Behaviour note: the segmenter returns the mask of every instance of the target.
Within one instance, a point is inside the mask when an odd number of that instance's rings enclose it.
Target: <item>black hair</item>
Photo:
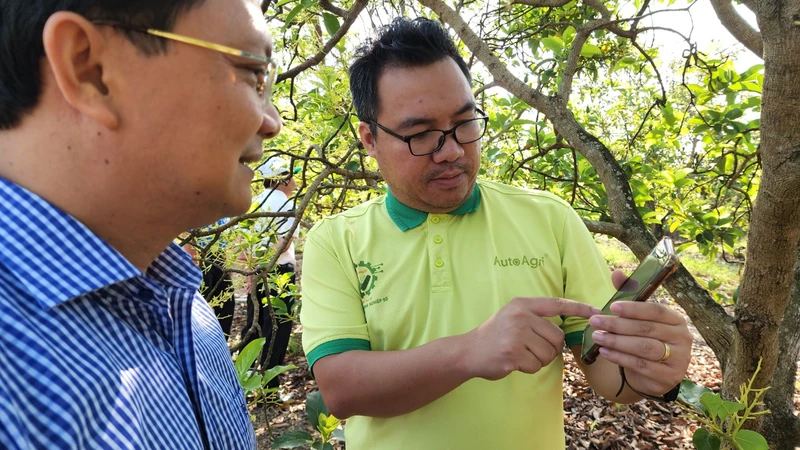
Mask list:
[[[41,63],[44,56],[43,31],[45,23],[52,14],[59,11],[71,11],[92,20],[112,21],[135,26],[171,30],[180,15],[204,2],[205,0],[32,0],[0,0],[0,130],[14,128],[21,122],[22,118],[38,104],[41,93]],[[135,32],[119,30],[145,54],[149,55],[166,52],[167,43],[161,39]]]
[[[408,19],[403,17],[394,19],[391,23],[381,29],[377,38],[364,42],[357,51],[357,58],[349,68],[350,80],[350,89],[357,115],[361,121],[368,122],[376,121],[380,106],[380,100],[378,94],[378,80],[387,68],[423,67],[438,62],[450,56],[458,65],[468,82],[471,82],[471,76],[466,63],[459,53],[453,41],[442,26],[437,22],[426,18]]]

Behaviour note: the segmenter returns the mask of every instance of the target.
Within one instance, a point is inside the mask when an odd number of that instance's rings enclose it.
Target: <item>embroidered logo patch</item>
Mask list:
[[[371,306],[372,294],[373,290],[379,280],[379,274],[383,273],[382,268],[383,264],[373,264],[363,261],[361,261],[354,265],[358,279],[362,302],[366,306]]]

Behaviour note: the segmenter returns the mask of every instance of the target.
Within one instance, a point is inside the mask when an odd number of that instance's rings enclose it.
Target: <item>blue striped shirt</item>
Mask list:
[[[155,260],[145,275],[129,263],[126,259],[77,220],[28,191],[0,177],[0,449],[254,449],[255,437],[243,395],[221,330],[212,310],[197,292],[202,276],[184,251],[173,243]]]

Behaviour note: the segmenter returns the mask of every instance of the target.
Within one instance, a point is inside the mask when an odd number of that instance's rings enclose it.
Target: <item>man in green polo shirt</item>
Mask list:
[[[329,410],[339,418],[348,418],[346,433],[348,449],[563,449],[562,350],[566,342],[576,356],[580,351],[581,333],[588,321],[600,331],[593,336],[604,347],[596,363],[582,368],[590,385],[602,396],[623,403],[639,401],[642,395],[662,396],[680,382],[689,364],[692,340],[682,316],[664,306],[651,303],[615,304],[615,316],[597,315],[614,290],[608,268],[579,217],[567,204],[549,193],[521,189],[476,179],[480,160],[480,139],[486,131],[486,114],[477,108],[470,86],[470,73],[446,32],[435,21],[396,19],[376,40],[365,43],[350,70],[353,100],[361,122],[358,133],[369,154],[376,159],[391,192],[341,214],[323,219],[310,231],[305,245],[302,320],[305,352]],[[627,383],[621,392],[620,366],[625,368]],[[615,284],[625,277],[615,272]]]

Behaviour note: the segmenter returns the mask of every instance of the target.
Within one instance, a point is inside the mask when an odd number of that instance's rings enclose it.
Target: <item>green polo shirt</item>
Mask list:
[[[320,221],[308,234],[304,254],[302,319],[304,348],[311,368],[322,357],[351,350],[391,351],[413,348],[440,338],[466,333],[478,326],[515,297],[564,297],[602,307],[614,292],[607,265],[582,221],[567,203],[546,192],[526,190],[481,180],[467,202],[451,214],[428,214],[405,206],[389,194]],[[515,372],[500,381],[470,380],[441,398],[413,412],[389,419],[355,416],[347,421],[346,434],[348,450],[373,449],[564,449],[562,390],[563,361],[560,357],[534,375]],[[568,346],[579,343],[587,320],[575,317],[549,318],[564,330]]]

